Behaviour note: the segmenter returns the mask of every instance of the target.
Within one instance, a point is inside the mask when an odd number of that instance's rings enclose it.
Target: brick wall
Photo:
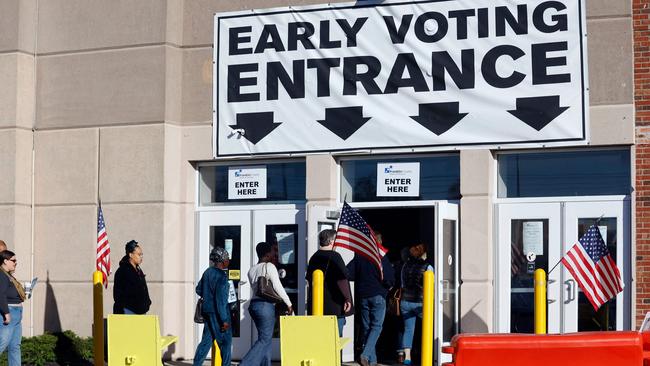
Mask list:
[[[643,319],[646,312],[650,312],[650,0],[633,0],[634,50],[634,86],[636,121],[636,153],[635,157],[636,169],[636,269],[636,319],[637,327]]]

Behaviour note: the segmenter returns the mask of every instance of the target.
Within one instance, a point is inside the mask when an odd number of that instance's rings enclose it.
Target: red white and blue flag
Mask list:
[[[108,287],[108,277],[111,273],[110,262],[110,247],[106,232],[101,203],[98,210],[97,229],[97,239],[96,262],[96,270],[101,272],[103,276],[103,282],[106,288]]]
[[[388,250],[380,244],[371,228],[359,214],[356,210],[344,202],[338,227],[334,246],[348,249],[360,255],[369,260],[379,268],[380,272],[382,272],[381,260]]]
[[[565,255],[561,260],[564,265],[576,280],[586,296],[596,311],[605,303],[616,296],[619,292],[623,291],[624,284],[620,272],[603,239],[597,226],[593,224],[588,230],[570,250]]]

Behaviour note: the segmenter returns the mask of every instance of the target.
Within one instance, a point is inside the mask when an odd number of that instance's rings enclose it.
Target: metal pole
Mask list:
[[[324,287],[324,274],[322,270],[315,270],[312,275],[312,309],[311,314],[321,316],[323,315]]]
[[[535,305],[534,309],[535,329],[535,334],[546,334],[547,330],[547,289],[546,272],[542,269],[537,269],[534,274],[534,301]]]
[[[94,366],[104,366],[104,339],[103,306],[103,274],[99,271],[95,271],[93,274],[93,317],[94,321],[93,330],[94,356]]]
[[[423,296],[422,332],[422,336],[421,339],[422,343],[421,347],[422,351],[421,362],[421,366],[428,366],[433,365],[433,334],[434,312],[434,298],[435,294],[434,289],[434,272],[429,270],[424,273]]]

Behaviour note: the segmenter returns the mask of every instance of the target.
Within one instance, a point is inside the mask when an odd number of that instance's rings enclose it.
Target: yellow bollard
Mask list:
[[[216,341],[213,341],[212,352],[212,358],[211,356],[212,361],[211,365],[214,366],[221,366],[222,362],[222,360],[220,350]]]
[[[535,334],[546,334],[547,308],[547,289],[546,272],[542,269],[537,269],[534,273],[534,305]]]
[[[421,366],[428,366],[433,365],[433,339],[434,305],[434,272],[429,270],[424,273],[423,296],[422,333],[421,339],[422,343],[421,348],[422,352],[421,359]]]
[[[315,270],[312,275],[312,310],[311,315],[323,315],[324,287],[324,273],[320,270]]]
[[[94,357],[94,366],[104,366],[104,333],[103,310],[103,276],[101,271],[95,271],[93,275],[93,318],[94,322],[93,329]]]

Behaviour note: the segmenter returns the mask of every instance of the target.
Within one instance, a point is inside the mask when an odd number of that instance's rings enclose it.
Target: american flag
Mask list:
[[[565,255],[561,261],[577,281],[580,287],[593,306],[596,311],[605,303],[614,297],[623,290],[624,285],[619,271],[596,225],[592,225],[588,230],[570,250]]]
[[[96,270],[102,272],[103,277],[103,281],[106,288],[108,287],[108,277],[111,273],[110,264],[110,247],[105,228],[105,224],[102,211],[101,203],[98,210],[97,231],[97,240],[96,263]]]
[[[374,263],[382,273],[381,259],[388,252],[378,241],[373,231],[356,210],[344,202],[335,241],[334,246],[348,249],[364,257]]]

